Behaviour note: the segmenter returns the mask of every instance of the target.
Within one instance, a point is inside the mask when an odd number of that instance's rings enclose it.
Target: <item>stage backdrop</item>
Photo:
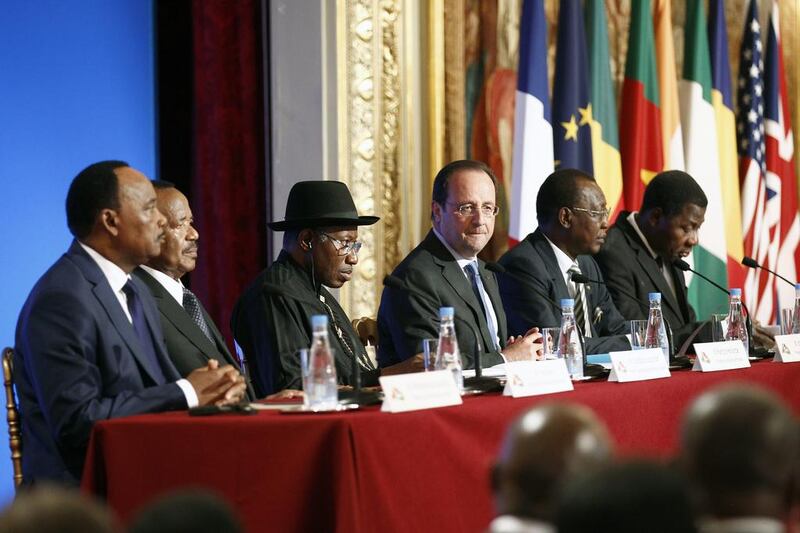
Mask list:
[[[71,238],[66,227],[64,201],[70,180],[89,163],[103,159],[123,159],[152,178],[156,169],[152,2],[148,0],[74,0],[67,3],[55,0],[4,0],[0,26],[0,210],[3,219],[0,231],[0,280],[0,345],[12,347],[18,312],[36,279],[68,248]],[[4,411],[0,441],[0,508],[14,497]]]

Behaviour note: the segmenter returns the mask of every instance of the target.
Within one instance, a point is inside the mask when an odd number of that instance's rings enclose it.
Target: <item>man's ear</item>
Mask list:
[[[119,233],[119,218],[117,210],[107,208],[100,211],[97,223],[101,225],[103,229],[113,236],[117,236]]]
[[[312,250],[313,246],[312,243],[314,235],[314,231],[310,229],[302,229],[298,234],[298,241],[299,245],[304,252],[308,252]]]
[[[431,205],[432,221],[436,223],[441,222],[442,212],[442,207],[437,201],[432,201]]]
[[[659,226],[664,220],[664,215],[663,211],[661,207],[654,207],[649,211],[645,220],[647,224],[654,228]]]
[[[571,210],[566,207],[561,207],[557,214],[557,218],[559,225],[565,228],[571,228],[571,223],[572,215]]]

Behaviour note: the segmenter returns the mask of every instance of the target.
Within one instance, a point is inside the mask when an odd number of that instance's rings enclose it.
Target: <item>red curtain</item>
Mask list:
[[[204,1],[195,0],[192,5],[194,81],[194,134],[191,200],[196,227],[200,234],[200,250],[197,267],[191,278],[192,287],[228,340],[232,344],[229,322],[232,308],[243,289],[266,264],[266,191],[263,72],[264,68],[261,39],[261,9],[259,0]]]

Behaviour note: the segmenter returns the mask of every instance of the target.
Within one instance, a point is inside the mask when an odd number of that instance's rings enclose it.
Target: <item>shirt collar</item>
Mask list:
[[[568,270],[574,266],[578,266],[578,261],[572,259],[562,250],[551,241],[547,236],[543,234],[548,242],[552,248],[556,257],[559,268],[562,274],[566,277],[568,276]]]
[[[650,255],[655,259],[658,259],[658,256],[653,250],[650,246],[648,241],[644,235],[641,231],[636,220],[635,216],[638,212],[634,211],[628,215],[627,219],[645,246]]]
[[[95,262],[101,270],[110,285],[113,292],[117,293],[123,288],[131,277],[117,265],[92,248],[82,242],[78,241],[80,245]]]
[[[166,291],[177,301],[179,305],[183,306],[183,299],[184,287],[181,281],[174,279],[165,273],[142,264],[140,267],[148,273],[161,284]]]
[[[465,258],[459,254],[450,246],[442,235],[433,227],[433,232],[440,241],[452,255],[462,270],[463,271],[468,265],[477,260],[474,256],[472,259]]]

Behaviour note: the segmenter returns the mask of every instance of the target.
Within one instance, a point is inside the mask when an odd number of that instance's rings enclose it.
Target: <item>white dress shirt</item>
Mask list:
[[[580,270],[578,261],[571,258],[562,250],[557,246],[545,235],[546,240],[547,240],[554,252],[560,271],[571,296],[574,300],[577,290],[576,284],[572,281],[570,272],[568,272],[571,267],[576,267]]]
[[[184,287],[181,281],[173,279],[172,277],[160,271],[154,269],[146,265],[141,265],[141,268],[153,277],[175,300],[183,308],[183,301]]]
[[[451,254],[456,261],[462,273],[471,285],[472,287],[472,282],[469,278],[468,274],[465,271],[469,264],[477,260],[477,256],[470,258],[465,258],[458,253],[450,246],[442,235],[433,227],[433,232],[440,241]],[[492,318],[493,322],[497,325],[498,329],[495,336],[496,346],[500,346],[499,333],[499,324],[493,305],[490,305],[488,311]]]
[[[95,262],[103,273],[128,320],[132,325],[132,318],[128,309],[127,300],[127,296],[122,289],[131,277],[114,263],[103,256],[92,248],[80,242],[78,243]],[[189,381],[185,379],[179,379],[176,383],[181,389],[186,399],[189,408],[199,405],[199,400],[195,390]]]

